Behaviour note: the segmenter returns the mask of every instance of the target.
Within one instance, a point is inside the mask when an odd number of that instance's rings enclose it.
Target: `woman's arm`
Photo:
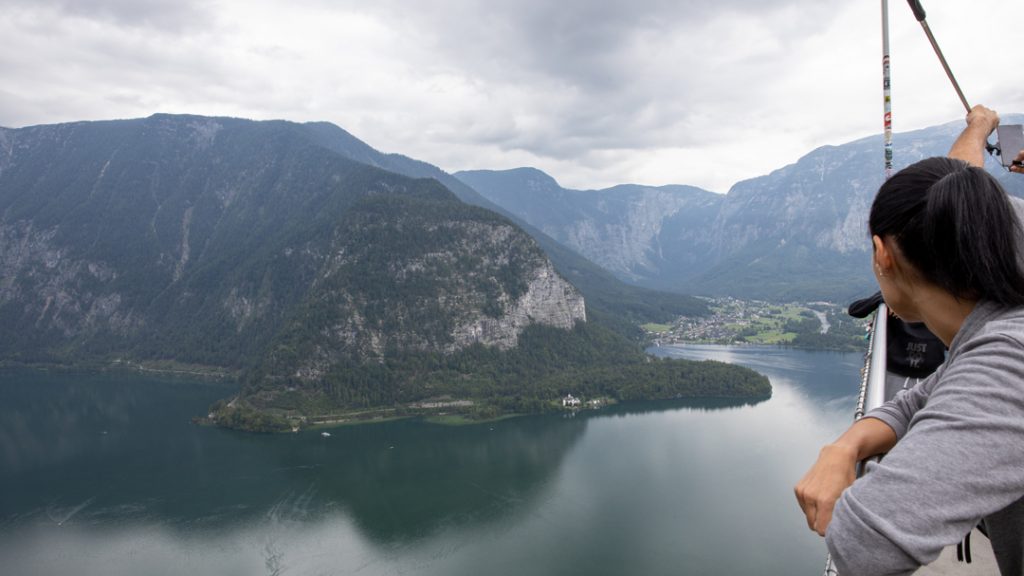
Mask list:
[[[913,414],[912,425],[879,463],[868,465],[867,473],[842,493],[834,506],[825,542],[840,573],[866,575],[908,573],[938,557],[943,547],[958,542],[980,519],[1004,510],[1024,495],[1024,344],[1020,334],[1024,315],[1015,311],[992,323],[956,347],[942,372],[921,384],[934,383],[924,405]]]
[[[876,418],[866,417],[856,422],[833,443],[822,448],[817,461],[795,487],[796,497],[805,515],[809,528],[824,536],[836,502],[843,491],[852,484],[856,476],[856,464],[863,459],[889,451],[897,441],[897,434],[888,424]]]
[[[999,117],[995,111],[980,105],[975,105],[967,115],[968,125],[956,140],[948,153],[948,157],[963,160],[976,167],[983,167],[985,146],[989,136],[999,124]]]
[[[867,458],[888,452],[905,433],[914,414],[925,405],[936,375],[935,374],[911,389],[902,391],[884,405],[873,410],[856,422],[836,441],[822,448],[817,461],[795,488],[796,497],[805,514],[810,529],[824,536],[831,519],[834,506],[842,492],[854,482],[857,463]]]

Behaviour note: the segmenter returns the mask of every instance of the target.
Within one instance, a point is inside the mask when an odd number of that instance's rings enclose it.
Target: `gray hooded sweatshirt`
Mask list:
[[[916,387],[900,392],[893,400],[865,415],[888,423],[900,440],[881,462],[868,464],[868,471],[841,495],[826,533],[826,543],[841,575],[908,574],[937,558],[944,547],[958,542],[984,518],[1002,575],[1024,575],[1024,359],[1024,308],[1004,309],[983,301],[972,311],[953,340],[945,363]]]

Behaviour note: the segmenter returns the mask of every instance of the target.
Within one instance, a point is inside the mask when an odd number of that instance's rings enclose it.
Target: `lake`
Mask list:
[[[0,372],[0,573],[24,575],[287,575],[592,575],[821,574],[825,552],[822,540],[807,529],[791,490],[823,445],[852,422],[861,355],[749,347],[675,346],[650,349],[655,355],[720,360],[752,367],[772,379],[774,397],[763,402],[695,401],[626,404],[573,416],[533,416],[467,426],[440,426],[417,421],[397,421],[332,429],[330,438],[316,431],[278,435],[253,435],[189,424],[214,400],[232,394],[232,387],[130,374],[79,374],[15,371]]]

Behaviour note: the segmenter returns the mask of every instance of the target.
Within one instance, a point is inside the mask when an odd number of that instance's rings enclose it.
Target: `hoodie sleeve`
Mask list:
[[[932,389],[941,373],[941,368],[940,371],[923,380],[910,389],[901,390],[890,400],[881,406],[866,413],[864,417],[871,417],[881,420],[890,426],[896,433],[898,440],[905,435],[913,417],[927,402]]]
[[[837,503],[825,540],[840,573],[864,576],[887,574],[908,574],[920,566],[934,561],[944,547],[957,542],[983,518],[1009,506],[1024,494],[1024,378],[1024,345],[1013,337],[998,334],[980,335],[965,345],[955,362],[946,366],[944,372],[901,395],[871,415],[891,425],[901,439],[881,463],[869,464],[867,474],[844,492]]]

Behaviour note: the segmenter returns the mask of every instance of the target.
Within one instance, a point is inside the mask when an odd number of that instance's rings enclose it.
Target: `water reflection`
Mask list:
[[[844,399],[857,392],[850,379],[858,374],[863,362],[860,354],[822,351],[811,351],[768,346],[681,345],[651,347],[648,352],[654,355],[695,360],[714,360],[748,367],[768,376],[773,384],[778,380],[784,380],[796,386],[812,397],[819,400]]]
[[[351,516],[366,536],[383,543],[425,537],[446,526],[487,522],[529,502],[545,484],[584,432],[584,420],[567,421],[549,418],[529,418],[474,426],[444,427],[414,421],[339,430],[329,440],[311,443],[297,439],[301,448],[290,452],[284,460],[295,483],[307,482],[319,501],[335,503]]]
[[[528,417],[481,425],[446,427],[408,421],[335,429],[328,439],[316,433],[262,436],[192,426],[187,419],[227,392],[220,386],[105,375],[86,377],[3,374],[0,389],[0,552],[5,572],[24,574],[397,574],[681,574],[753,573],[778,576],[821,569],[821,540],[808,533],[792,500],[791,485],[816,454],[817,446],[847,424],[849,411],[841,402],[855,387],[857,355],[783,354],[707,349],[701,352],[760,369],[773,381],[773,397],[766,401],[689,400],[625,404],[572,417]]]
[[[693,412],[713,412],[735,410],[758,405],[770,399],[766,398],[743,399],[739,398],[682,398],[656,401],[638,401],[623,403],[608,407],[598,412],[583,413],[591,417],[599,417],[650,414],[683,410]]]
[[[309,521],[344,512],[367,536],[382,542],[424,537],[444,526],[492,519],[532,498],[585,430],[585,419],[527,418],[474,426],[446,427],[411,421],[334,429],[329,439],[316,432],[265,437],[189,425],[189,417],[225,391],[221,388],[204,389],[203,385],[149,381],[128,377],[105,378],[45,376],[39,382],[23,374],[8,376],[0,390],[0,522],[33,521],[62,526],[70,522],[89,524],[143,520],[177,528],[222,528],[270,517],[283,520]]]

